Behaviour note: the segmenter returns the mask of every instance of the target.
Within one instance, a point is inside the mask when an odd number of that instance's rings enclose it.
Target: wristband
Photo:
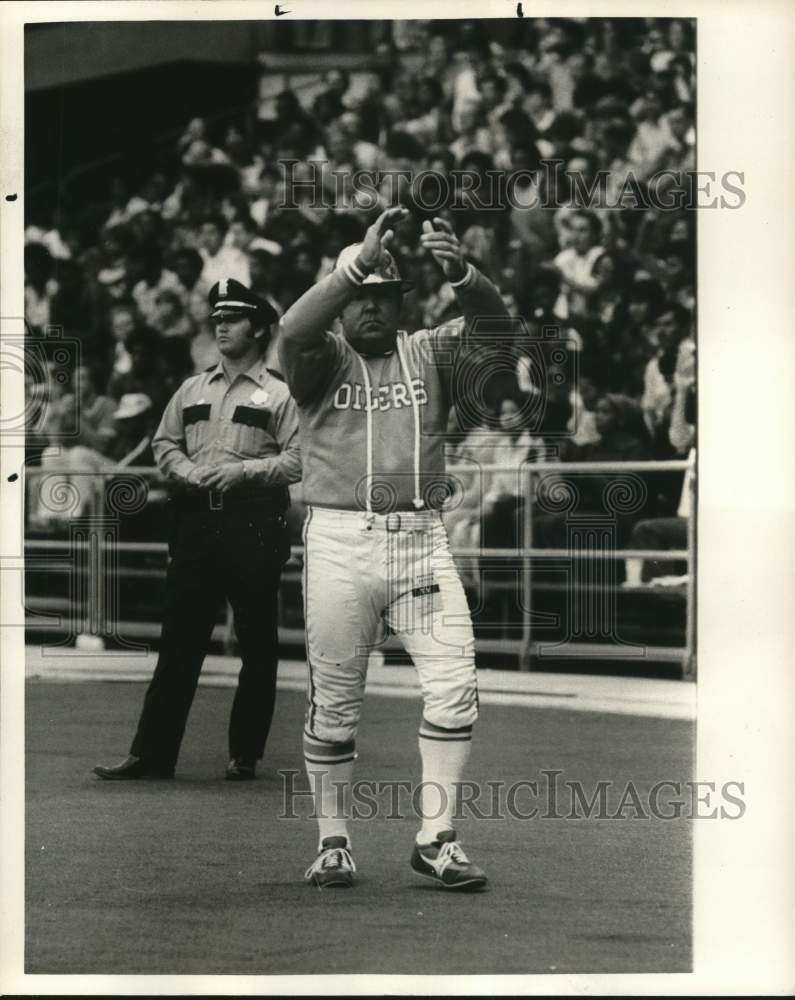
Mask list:
[[[370,267],[362,262],[360,255],[354,260],[342,266],[341,271],[351,283],[358,286],[362,284],[366,278],[376,267]]]
[[[457,289],[466,287],[474,281],[475,275],[475,268],[471,263],[467,263],[467,266],[465,274],[463,278],[457,281],[450,281],[448,278],[448,283],[452,288]]]

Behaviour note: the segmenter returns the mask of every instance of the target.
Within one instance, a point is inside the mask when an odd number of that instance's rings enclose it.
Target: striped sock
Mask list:
[[[427,844],[435,840],[440,832],[453,829],[452,819],[456,802],[456,784],[460,782],[470,754],[471,747],[472,725],[449,730],[423,720],[419,732],[419,744],[422,762],[422,776],[423,784],[420,804],[422,824],[416,838],[418,843]]]
[[[304,732],[304,754],[306,771],[310,782],[319,829],[319,850],[325,837],[345,836],[350,844],[348,829],[348,814],[350,806],[350,788],[355,757],[355,742],[334,743],[323,741]]]

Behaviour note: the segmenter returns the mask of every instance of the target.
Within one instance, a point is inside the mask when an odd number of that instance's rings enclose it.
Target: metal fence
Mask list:
[[[519,620],[508,623],[518,635],[478,636],[478,649],[517,656],[520,669],[530,669],[539,662],[586,657],[630,661],[638,665],[666,662],[680,664],[683,678],[695,678],[695,590],[696,526],[693,512],[687,519],[687,547],[681,550],[624,548],[617,545],[616,528],[619,518],[638,510],[645,489],[642,474],[690,471],[689,490],[695,491],[695,468],[693,459],[686,461],[610,463],[576,462],[525,463],[519,470],[493,465],[476,466],[480,473],[511,472],[521,477],[523,502],[517,546],[510,548],[453,545],[453,556],[467,579],[475,578],[474,591],[482,590],[485,571],[497,567],[515,574]],[[125,537],[134,517],[148,509],[158,524],[158,503],[166,498],[165,486],[156,469],[140,467],[110,467],[87,472],[64,465],[26,469],[25,552],[28,571],[68,574],[66,595],[25,595],[28,628],[63,628],[64,614],[72,623],[62,644],[72,644],[76,634],[113,639],[115,647],[137,649],[136,638],[157,638],[159,623],[119,618],[118,582],[134,575],[150,579],[164,576],[168,550],[167,541]],[[684,644],[675,646],[649,645],[622,639],[617,630],[616,599],[622,588],[616,577],[617,561],[631,558],[687,563],[686,581],[678,590],[685,602]],[[560,609],[552,614],[533,608],[534,585],[541,566],[562,576]],[[603,512],[577,511],[577,477],[609,477]],[[556,514],[565,526],[566,546],[555,548],[537,545],[534,533],[538,513]],[[233,618],[228,609],[224,622],[219,622],[213,636],[230,652],[234,647]],[[303,547],[295,544],[282,581],[295,583],[303,561]],[[134,569],[122,563],[127,554],[159,557],[157,563]],[[557,623],[565,638],[547,642],[537,638],[537,632]],[[280,627],[280,639],[286,643],[302,642],[302,628]],[[447,472],[466,480],[473,468],[451,463]],[[696,509],[691,495],[690,512]]]

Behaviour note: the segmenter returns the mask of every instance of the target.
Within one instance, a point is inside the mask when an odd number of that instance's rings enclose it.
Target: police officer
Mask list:
[[[128,758],[118,766],[96,766],[93,773],[106,780],[173,777],[183,733],[214,624],[225,597],[232,606],[242,662],[230,719],[228,780],[251,780],[264,751],[274,707],[278,658],[277,597],[281,571],[290,554],[285,513],[289,504],[288,485],[301,479],[296,407],[281,376],[265,367],[264,354],[275,313],[271,306],[233,278],[217,282],[208,293],[221,360],[216,366],[185,381],[169,402],[152,444],[156,462],[173,489],[169,504],[174,513],[160,651]]]

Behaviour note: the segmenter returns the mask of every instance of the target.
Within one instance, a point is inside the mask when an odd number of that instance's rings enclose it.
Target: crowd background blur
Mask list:
[[[436,265],[417,250],[421,222],[438,214],[450,220],[472,261],[497,283],[512,315],[523,319],[528,339],[552,336],[568,346],[567,378],[539,375],[517,345],[486,393],[486,412],[464,404],[451,422],[450,458],[472,457],[516,465],[545,457],[612,461],[684,457],[694,442],[670,424],[676,399],[691,426],[694,422],[695,212],[686,204],[672,210],[637,203],[584,208],[581,191],[607,170],[607,194],[616,196],[631,177],[636,191],[673,205],[685,186],[682,173],[695,168],[695,22],[669,19],[520,19],[500,21],[355,22],[378,59],[375,69],[326,68],[308,87],[267,92],[222,118],[191,117],[145,172],[119,164],[92,199],[60,200],[45,211],[31,199],[25,234],[25,306],[30,335],[46,344],[46,329],[56,326],[81,343],[81,358],[64,387],[30,379],[36,399],[28,461],[36,463],[76,399],[89,416],[78,453],[118,460],[128,414],[143,407],[152,425],[180,381],[217,361],[207,301],[209,286],[222,276],[240,279],[282,311],[330,268],[342,246],[358,240],[377,212],[400,199],[413,213],[397,234],[396,257],[415,289],[405,300],[403,324],[408,330],[437,325],[456,314],[454,294]],[[656,478],[643,518],[673,517],[680,499],[682,475]],[[308,49],[333,47],[338,23],[293,22],[288,28]],[[484,484],[488,511],[520,507],[510,475]],[[487,206],[455,179],[455,171],[475,172],[493,196]],[[354,180],[357,171],[392,172],[363,192]],[[455,528],[467,541],[478,542],[466,517]],[[503,196],[508,178],[522,171],[509,199]],[[267,363],[279,368],[275,335]]]

